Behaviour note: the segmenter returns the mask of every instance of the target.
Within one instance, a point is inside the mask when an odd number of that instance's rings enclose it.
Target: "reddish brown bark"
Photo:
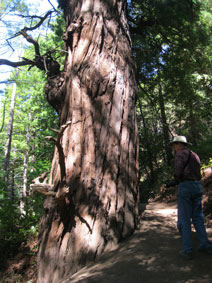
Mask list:
[[[50,184],[54,186],[56,193],[56,198],[48,197],[45,202],[45,213],[41,223],[40,244],[38,260],[38,282],[57,282],[73,273],[88,261],[93,260],[104,251],[112,249],[120,240],[132,234],[136,227],[138,215],[138,148],[136,116],[135,112],[136,88],[134,73],[134,65],[131,50],[131,44],[125,12],[126,1],[110,0],[105,1],[95,0],[70,1],[63,1],[67,26],[67,30],[64,36],[68,50],[62,83],[58,83],[61,78],[51,78],[46,88],[48,100],[58,110],[61,126],[65,125],[60,138],[60,147],[56,146],[52,166]],[[63,156],[65,169],[61,169],[61,158]],[[51,91],[51,84],[58,92]],[[62,148],[63,154],[57,152]]]

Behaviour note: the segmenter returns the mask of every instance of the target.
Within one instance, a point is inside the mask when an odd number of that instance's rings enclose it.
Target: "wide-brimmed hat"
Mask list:
[[[175,136],[171,142],[169,142],[169,146],[173,145],[175,143],[181,143],[187,145],[193,145],[191,143],[187,142],[187,140],[185,136]]]

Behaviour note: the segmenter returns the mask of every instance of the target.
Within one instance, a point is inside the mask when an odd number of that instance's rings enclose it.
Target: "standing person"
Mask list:
[[[175,184],[171,183],[167,184],[167,188],[168,187],[178,184],[178,219],[177,226],[182,238],[183,245],[183,249],[180,253],[180,255],[187,259],[192,259],[192,242],[191,219],[197,234],[199,241],[199,251],[203,252],[207,254],[212,254],[212,248],[207,236],[205,227],[204,223],[204,219],[201,202],[202,200],[202,187],[200,183],[201,176],[200,169],[200,160],[197,154],[189,150],[188,145],[192,145],[186,141],[186,137],[182,136],[175,136],[169,144],[175,151],[175,165],[174,172]]]

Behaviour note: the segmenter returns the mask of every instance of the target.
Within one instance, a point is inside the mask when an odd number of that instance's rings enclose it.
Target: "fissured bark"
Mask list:
[[[136,115],[135,111],[136,95],[136,85],[134,71],[134,64],[131,52],[131,43],[125,11],[126,1],[114,0],[67,0],[60,4],[64,9],[66,20],[66,31],[64,38],[67,48],[67,56],[63,74],[58,76],[53,84],[54,92],[50,80],[46,89],[48,99],[58,112],[60,116],[61,128],[52,164],[50,183],[56,192],[56,197],[47,197],[44,204],[45,212],[41,222],[40,244],[38,259],[38,283],[56,283],[72,274],[89,261],[94,259],[105,251],[114,248],[120,240],[132,234],[136,227],[138,216],[138,145]]]

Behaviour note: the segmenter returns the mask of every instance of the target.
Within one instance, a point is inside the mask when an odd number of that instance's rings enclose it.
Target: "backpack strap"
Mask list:
[[[192,151],[190,149],[189,151],[189,155],[187,160],[183,168],[183,172],[184,171],[188,164],[190,160]]]

